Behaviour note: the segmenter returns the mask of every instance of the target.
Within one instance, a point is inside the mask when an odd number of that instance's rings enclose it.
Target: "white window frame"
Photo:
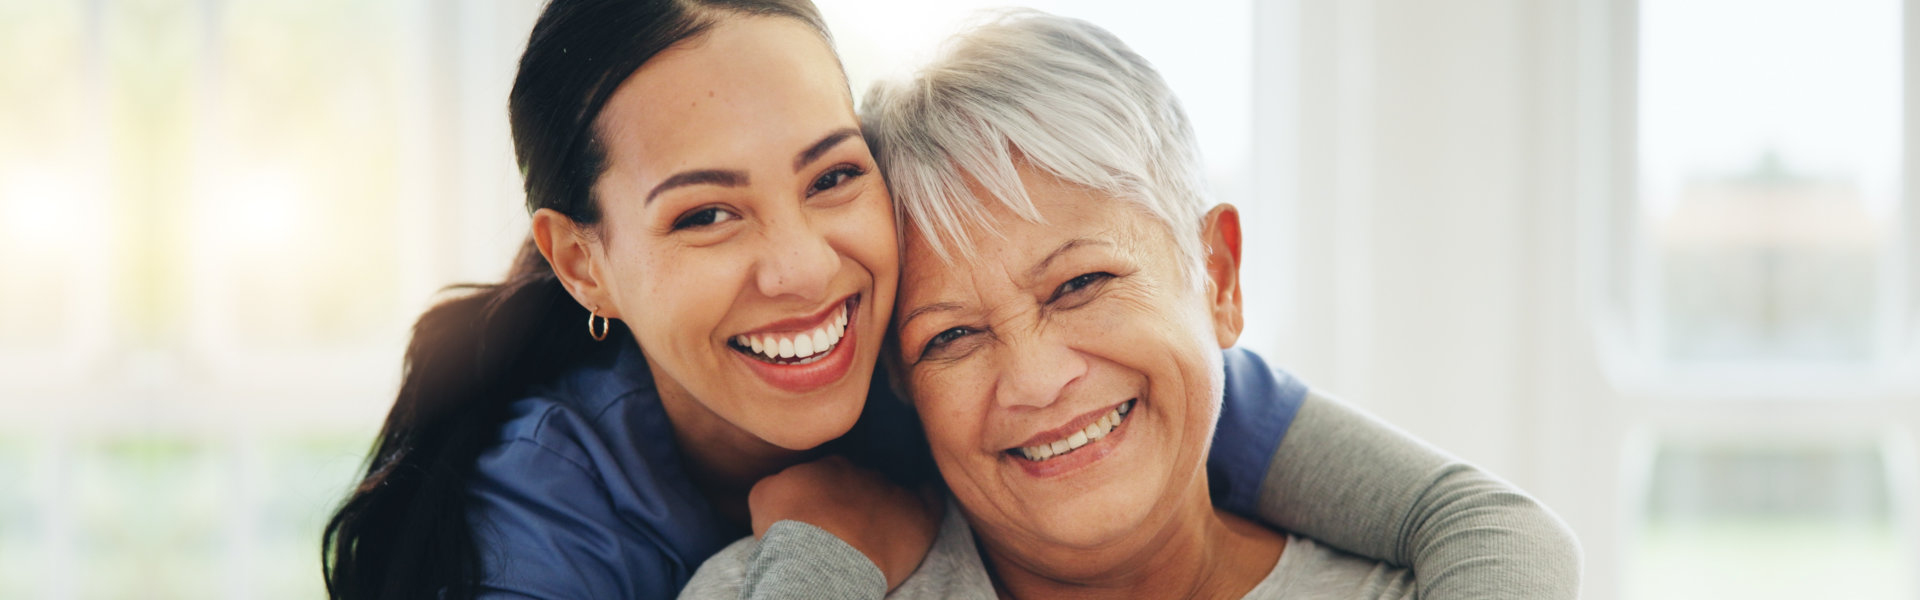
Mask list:
[[[1884,447],[1898,535],[1910,556],[1920,549],[1920,470],[1916,470],[1915,432],[1920,426],[1920,335],[1916,335],[1913,287],[1920,284],[1916,246],[1920,233],[1920,206],[1912,190],[1920,171],[1920,132],[1913,100],[1920,89],[1920,3],[1908,0],[1903,5],[1904,112],[1902,231],[1893,254],[1892,327],[1903,332],[1870,364],[1844,369],[1693,371],[1661,363],[1645,340],[1653,337],[1649,303],[1649,247],[1642,238],[1637,192],[1638,0],[1580,0],[1571,13],[1575,38],[1572,113],[1572,185],[1580,222],[1605,224],[1581,229],[1582,312],[1595,347],[1587,376],[1599,375],[1611,392],[1583,399],[1589,406],[1566,411],[1566,417],[1595,424],[1582,442],[1603,450],[1551,452],[1565,467],[1591,473],[1615,473],[1609,490],[1591,511],[1612,515],[1607,534],[1586,539],[1590,562],[1586,578],[1605,580],[1603,598],[1620,595],[1637,529],[1645,514],[1645,488],[1659,439],[1760,442],[1827,442],[1873,440]],[[1920,591],[1920,571],[1907,576]]]

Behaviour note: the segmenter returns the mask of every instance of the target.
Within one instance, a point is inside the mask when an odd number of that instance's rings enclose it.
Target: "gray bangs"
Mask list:
[[[1105,30],[1086,22],[1023,9],[1001,13],[949,41],[941,55],[907,80],[875,83],[862,101],[862,126],[891,190],[900,225],[917,228],[942,260],[974,256],[970,230],[1005,238],[989,213],[989,201],[1032,223],[1044,222],[1015,170],[1019,163],[1136,206],[1168,226],[1187,263],[1198,262],[1201,218],[1206,208],[1192,129],[1173,94],[1152,66]]]

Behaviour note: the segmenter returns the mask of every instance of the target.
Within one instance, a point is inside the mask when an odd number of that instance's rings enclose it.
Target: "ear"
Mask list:
[[[1243,305],[1239,277],[1239,269],[1241,258],[1241,231],[1237,209],[1230,204],[1223,203],[1210,210],[1203,219],[1202,244],[1205,255],[1203,263],[1207,279],[1208,301],[1217,339],[1221,348],[1228,348],[1235,344],[1243,328]]]
[[[621,318],[618,307],[612,300],[609,282],[604,278],[607,271],[595,236],[567,216],[552,209],[543,208],[536,211],[532,218],[532,234],[536,245],[564,286],[577,302],[601,316],[611,319]]]

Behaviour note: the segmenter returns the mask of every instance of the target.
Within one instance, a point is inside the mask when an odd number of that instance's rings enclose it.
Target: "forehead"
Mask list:
[[[1133,202],[1111,197],[1105,193],[1061,180],[1022,165],[1018,170],[1028,194],[1041,218],[1041,222],[1029,221],[995,200],[970,200],[982,204],[987,222],[963,228],[974,251],[943,258],[926,242],[928,233],[910,225],[905,232],[902,282],[899,297],[906,302],[934,300],[930,296],[951,294],[968,289],[976,293],[987,287],[1025,286],[1027,271],[1063,245],[1078,238],[1108,242],[1112,251],[1129,253],[1154,247],[1148,236],[1154,230],[1152,218]],[[985,190],[973,185],[974,198],[984,198]]]
[[[819,34],[802,22],[786,17],[723,16],[708,30],[653,57],[620,86],[601,113],[598,125],[606,139],[614,165],[636,159],[644,175],[663,177],[681,168],[750,168],[741,162],[759,159],[782,161],[829,130],[857,125],[846,81],[834,54]]]

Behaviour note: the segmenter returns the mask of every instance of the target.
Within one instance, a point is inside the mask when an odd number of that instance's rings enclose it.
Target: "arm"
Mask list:
[[[780,521],[771,526],[761,541],[746,574],[746,584],[741,591],[740,598],[808,598],[879,599],[886,594],[888,581],[879,568],[856,549],[832,534],[812,525],[796,521]]]
[[[710,600],[796,598],[839,598],[853,600],[878,600],[887,594],[887,580],[878,567],[863,554],[836,536],[812,525],[797,521],[783,520],[771,525],[759,540],[748,538],[721,552],[703,564],[680,596],[683,600]]]
[[[1579,583],[1579,550],[1571,532],[1542,505],[1511,485],[1439,451],[1374,418],[1325,396],[1309,394],[1289,377],[1272,372],[1250,352],[1229,350],[1229,398],[1223,416],[1239,412],[1237,423],[1272,424],[1276,413],[1287,413],[1279,431],[1259,433],[1224,419],[1209,466],[1215,477],[1226,479],[1216,497],[1221,505],[1362,556],[1412,568],[1422,598],[1575,598]],[[1235,449],[1274,448],[1268,464],[1230,460]],[[1261,400],[1258,387],[1295,394],[1265,393],[1275,399]],[[1249,495],[1255,471],[1263,482]]]
[[[734,588],[739,598],[881,598],[915,572],[932,545],[940,525],[945,506],[929,488],[916,493],[891,482],[878,472],[856,466],[842,456],[829,457],[797,465],[757,482],[748,497],[755,535],[761,538],[747,556],[744,545],[727,551],[704,564],[684,597],[729,598]],[[706,580],[731,583],[707,586]]]
[[[1449,456],[1376,419],[1338,401],[1315,394],[1309,396],[1296,419],[1294,431],[1281,444],[1261,490],[1260,513],[1293,530],[1355,552],[1413,568],[1422,598],[1577,598],[1580,560],[1577,542],[1564,524],[1529,495],[1485,472]]]

